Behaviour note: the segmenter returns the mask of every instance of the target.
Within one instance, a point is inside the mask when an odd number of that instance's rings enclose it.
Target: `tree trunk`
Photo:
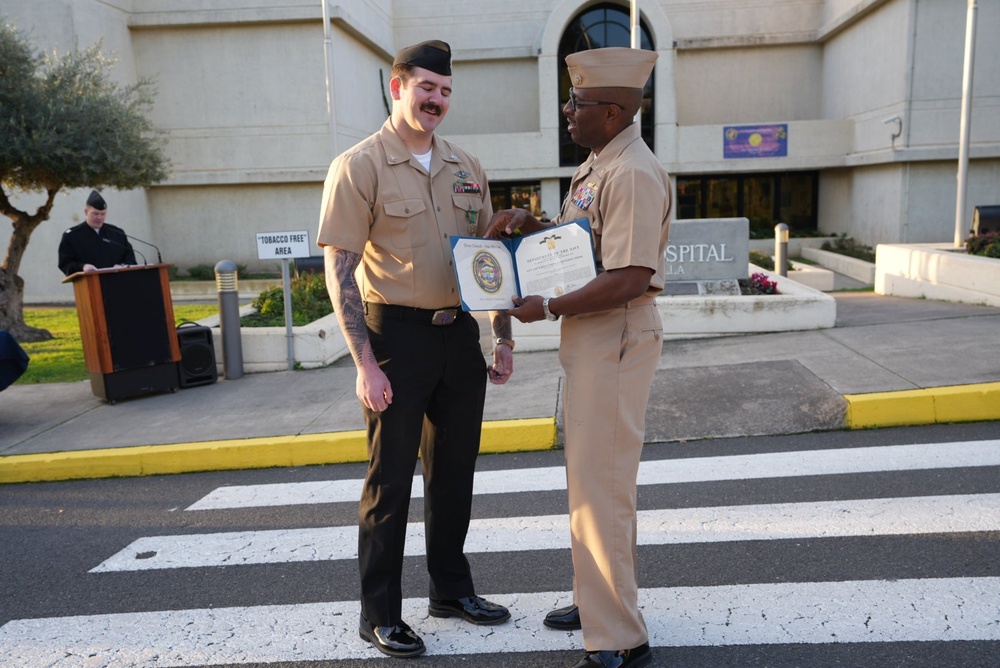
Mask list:
[[[23,278],[0,268],[0,330],[6,330],[20,343],[50,340],[54,337],[48,330],[31,327],[24,322],[23,315]]]
[[[25,324],[23,316],[23,302],[24,280],[17,274],[32,231],[42,222],[48,218],[56,195],[60,188],[47,188],[47,200],[32,216],[13,208],[6,193],[0,189],[0,212],[12,219],[13,229],[4,261],[0,268],[0,330],[6,330],[18,341],[22,343],[49,340],[53,338],[50,332],[44,329],[31,327]]]

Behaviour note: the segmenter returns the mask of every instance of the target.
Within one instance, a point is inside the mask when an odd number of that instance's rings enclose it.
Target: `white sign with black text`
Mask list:
[[[258,253],[258,259],[262,260],[303,258],[311,256],[308,231],[284,231],[282,232],[265,232],[256,234],[256,238]]]

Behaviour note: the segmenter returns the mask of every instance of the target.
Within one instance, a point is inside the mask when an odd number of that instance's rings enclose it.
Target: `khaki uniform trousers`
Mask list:
[[[585,647],[588,651],[630,649],[648,641],[648,632],[638,606],[636,515],[637,475],[644,438],[644,422],[650,389],[662,349],[662,323],[652,297],[642,297],[623,307],[591,314],[565,316],[561,330],[560,360],[566,375],[564,410],[565,450],[574,573],[574,601],[579,607]]]

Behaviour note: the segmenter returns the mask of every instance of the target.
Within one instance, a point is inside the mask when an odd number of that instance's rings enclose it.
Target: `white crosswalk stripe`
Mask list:
[[[707,586],[646,587],[639,596],[654,647],[802,646],[835,643],[1000,642],[1000,578],[995,570],[957,578],[958,571],[945,577],[854,579],[833,581],[753,582]],[[383,659],[358,633],[358,601],[350,600],[275,605],[263,599],[259,605],[147,611],[13,620],[0,627],[0,666],[146,666],[153,667]],[[978,539],[1000,529],[1000,489],[993,487],[987,492],[650,509],[639,512],[638,541],[648,548],[755,542],[784,547],[780,541],[935,536]],[[641,486],[759,480],[796,477],[953,470],[1000,466],[1000,440],[992,440],[643,461],[640,470]],[[199,568],[273,566],[356,560],[357,528],[353,525],[143,536],[90,569],[104,578],[121,578],[133,573],[189,573]],[[544,630],[541,621],[547,611],[572,602],[570,591],[496,591],[479,593],[512,609],[513,621],[498,627],[476,627],[457,620],[428,617],[426,598],[406,598],[402,615],[421,633],[431,655],[496,654],[580,650],[582,634]],[[468,555],[521,553],[528,561],[569,547],[569,525],[566,513],[473,519],[466,545]],[[347,480],[219,487],[185,510],[218,514],[255,508],[358,502],[361,480]],[[531,494],[565,489],[565,473],[560,467],[479,472],[475,487],[477,495]],[[412,522],[407,529],[406,555],[417,558],[424,554],[423,523]],[[420,498],[423,484],[415,477],[414,496]]]
[[[858,643],[943,640],[1000,640],[1000,614],[994,601],[1000,599],[1000,578],[864,581],[643,589],[641,600],[653,647],[846,642]],[[85,657],[108,657],[102,665],[176,666],[198,664],[274,662],[372,657],[373,649],[357,637],[357,606],[356,602],[171,611],[18,621],[6,625],[0,638],[0,659],[24,661],[3,665],[78,666]],[[477,653],[571,649],[580,647],[579,633],[545,631],[539,622],[554,603],[570,601],[571,593],[497,594],[489,597],[517,611],[513,623],[501,627],[476,627],[454,620],[426,617],[426,599],[404,600],[404,617],[418,623],[429,654],[463,654],[475,646]]]
[[[638,544],[646,545],[845,536],[917,534],[1000,530],[1000,494],[737,506],[638,512]],[[100,572],[353,559],[357,557],[357,527],[318,528],[152,537],[139,539],[92,570]],[[537,517],[494,518],[472,521],[466,543],[466,554],[565,549],[569,543],[569,523],[566,514]],[[409,523],[406,541],[406,556],[423,556],[425,547],[423,523]]]
[[[642,462],[638,482],[645,485],[823,475],[1000,465],[1000,440],[985,441],[948,443],[945,448],[938,444],[928,444],[822,450],[815,451],[696,458]],[[350,502],[358,502],[363,484],[359,479],[334,481],[222,487],[190,506],[186,510],[214,510],[231,508]],[[566,489],[565,470],[559,466],[544,468],[478,472],[475,481],[475,494],[497,494]],[[414,499],[423,495],[422,479],[415,476],[411,494]]]

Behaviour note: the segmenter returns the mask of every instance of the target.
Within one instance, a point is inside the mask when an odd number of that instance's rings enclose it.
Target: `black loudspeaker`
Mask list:
[[[216,382],[218,377],[211,329],[191,322],[185,322],[177,327],[177,334],[181,357],[178,367],[179,384],[181,388],[210,384]]]

